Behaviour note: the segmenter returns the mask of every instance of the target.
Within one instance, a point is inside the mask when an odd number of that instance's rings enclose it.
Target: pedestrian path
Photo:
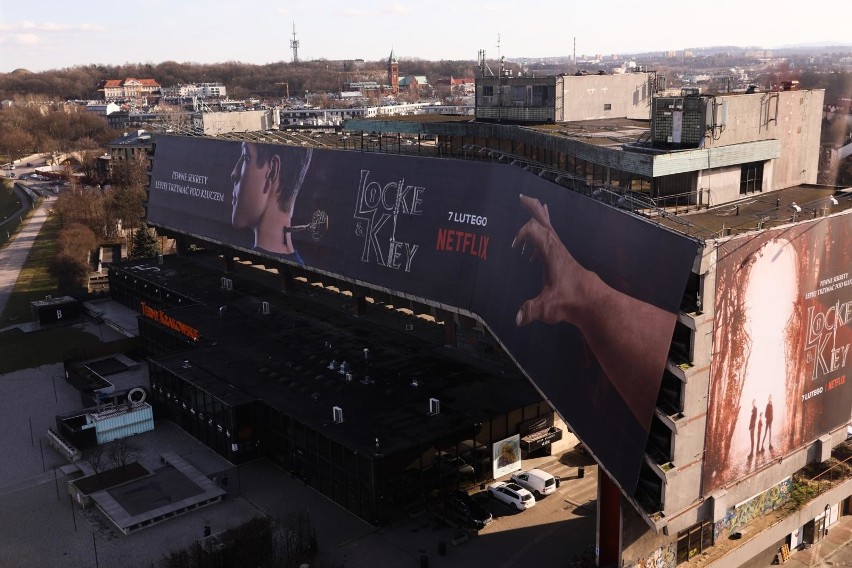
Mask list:
[[[3,312],[23,266],[28,256],[34,242],[48,216],[52,203],[49,198],[40,203],[34,212],[21,226],[19,231],[0,251],[0,315]]]

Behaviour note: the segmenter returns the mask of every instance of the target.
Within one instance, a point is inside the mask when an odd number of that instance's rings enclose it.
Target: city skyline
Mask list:
[[[673,51],[715,46],[734,46],[776,49],[787,45],[850,45],[846,24],[852,17],[852,3],[840,2],[829,12],[805,11],[789,0],[747,3],[719,0],[707,11],[693,17],[681,9],[675,14],[621,0],[603,0],[578,7],[550,1],[538,4],[538,12],[522,11],[509,2],[476,2],[462,6],[418,3],[408,0],[366,0],[355,6],[334,0],[295,4],[278,0],[261,2],[250,9],[220,0],[173,2],[150,0],[141,11],[93,10],[55,0],[45,0],[35,12],[30,5],[18,3],[0,5],[0,73],[23,68],[34,72],[91,64],[158,63],[164,61],[207,63],[233,61],[258,64],[292,60],[291,42],[295,25],[300,60],[383,60],[393,51],[399,59],[476,60],[479,50],[485,50],[489,60],[501,55],[511,59],[570,56],[583,56]]]

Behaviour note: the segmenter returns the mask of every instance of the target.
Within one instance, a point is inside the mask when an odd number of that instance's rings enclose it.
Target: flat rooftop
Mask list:
[[[714,207],[681,213],[673,209],[662,213],[656,212],[650,213],[655,221],[671,229],[704,239],[708,239],[740,234],[813,219],[841,212],[852,208],[852,189],[817,185],[803,184],[772,192],[752,194],[739,200]]]
[[[719,206],[699,209],[692,207],[649,209],[641,204],[624,208],[654,220],[665,227],[697,238],[708,239],[776,226],[840,212],[852,207],[852,196],[847,188],[803,184],[775,191],[748,195],[742,199]],[[441,153],[433,141],[422,139],[422,133],[442,133],[442,123],[455,132],[455,124],[475,122],[469,116],[413,115],[361,118],[349,122],[360,130],[346,130],[342,132],[311,132],[275,131],[229,134],[220,138],[351,150],[440,157]],[[520,130],[537,132],[558,138],[564,138],[615,151],[631,151],[646,154],[665,153],[669,150],[651,148],[649,141],[650,121],[621,118],[613,118],[550,124],[517,125]],[[454,158],[482,159],[481,154],[457,153]],[[417,140],[407,145],[405,139],[410,141],[416,136]],[[793,203],[802,208],[801,212],[795,210]]]

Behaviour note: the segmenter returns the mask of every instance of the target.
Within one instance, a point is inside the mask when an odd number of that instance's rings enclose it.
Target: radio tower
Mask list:
[[[295,64],[299,62],[298,55],[299,42],[296,38],[295,23],[293,23],[293,32],[292,36],[293,38],[290,42],[290,46],[292,50],[293,54],[293,63]]]

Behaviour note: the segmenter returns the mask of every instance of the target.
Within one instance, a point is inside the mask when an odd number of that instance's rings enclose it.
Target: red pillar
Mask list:
[[[606,472],[599,468],[599,496],[598,537],[599,559],[598,563],[599,567],[620,566],[621,504],[621,493],[619,489]]]

